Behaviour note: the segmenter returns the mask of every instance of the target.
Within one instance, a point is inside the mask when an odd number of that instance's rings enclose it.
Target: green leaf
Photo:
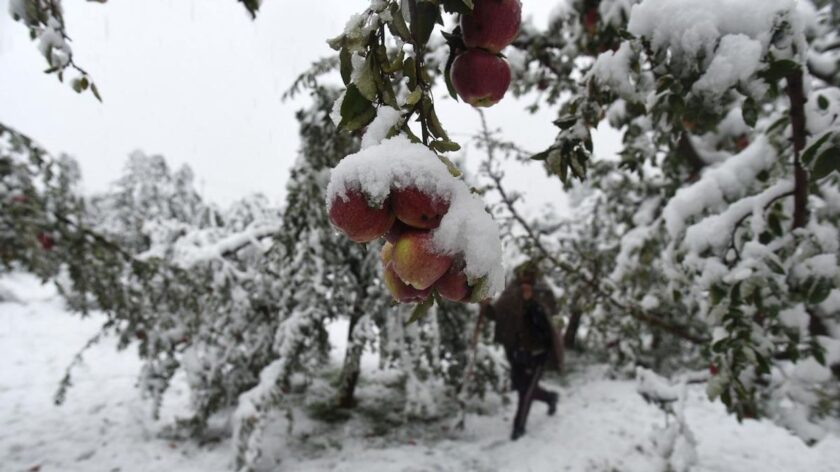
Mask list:
[[[800,65],[795,61],[787,59],[776,61],[770,64],[767,69],[762,71],[757,74],[769,83],[774,83],[790,74],[800,70]]]
[[[453,177],[459,178],[463,175],[460,170],[451,160],[444,156],[438,155],[439,160],[445,164],[449,172]]]
[[[372,102],[376,99],[378,90],[375,75],[379,73],[375,69],[373,62],[373,55],[371,54],[366,59],[362,69],[356,78],[353,82],[356,86],[361,94],[367,99]]]
[[[808,302],[813,305],[821,303],[827,299],[833,289],[833,285],[830,279],[822,278],[815,281],[810,287],[808,295]]]
[[[812,177],[815,181],[821,179],[829,175],[830,173],[835,171],[840,172],[840,147],[830,147],[822,153],[817,158],[812,170]]]
[[[451,69],[454,62],[457,56],[454,49],[450,46],[450,53],[447,60],[444,70],[444,79],[447,90],[449,94],[455,101],[459,101],[459,98],[452,82],[451,77]]]
[[[821,110],[825,110],[829,107],[829,103],[828,99],[824,96],[820,94],[817,98],[817,102],[819,107]]]
[[[429,98],[424,95],[421,105],[425,114],[427,123],[432,134],[435,137],[445,141],[449,140],[448,135],[442,125],[435,111],[433,104]]]
[[[790,120],[788,116],[783,116],[778,119],[772,124],[767,129],[766,133],[769,134],[778,128],[783,128],[788,125]]]
[[[391,5],[390,9],[392,20],[387,23],[388,28],[392,35],[398,37],[405,42],[410,42],[411,38],[411,34],[403,16],[402,12],[399,8],[396,3]]]
[[[434,304],[434,297],[429,297],[422,302],[417,304],[414,309],[409,319],[404,325],[406,326],[410,325],[416,322],[425,317],[428,312]]]
[[[443,0],[442,4],[445,11],[449,13],[470,14],[474,7],[474,0]]]
[[[742,115],[744,120],[746,124],[752,128],[754,128],[756,124],[758,116],[759,111],[757,103],[750,96],[742,103]]]
[[[342,80],[345,85],[349,85],[352,79],[352,53],[346,48],[341,48],[339,55],[340,68],[340,72]]]
[[[557,119],[553,122],[555,126],[559,127],[562,131],[570,128],[575,125],[578,119],[575,115],[567,115],[561,117]]]
[[[97,100],[101,103],[103,102],[102,98],[98,90],[97,86],[93,83],[91,83],[90,86],[91,91]]]
[[[487,276],[483,276],[471,285],[471,292],[468,300],[472,303],[476,303],[480,302],[488,297],[489,285],[489,281]]]
[[[831,137],[832,133],[828,132],[816,141],[810,146],[806,149],[802,156],[802,162],[804,165],[809,166],[813,160],[817,152],[822,145]]]
[[[541,161],[545,161],[549,156],[549,155],[554,148],[555,147],[550,147],[547,149],[539,153],[532,155],[530,159],[532,160]]]
[[[422,97],[422,90],[418,87],[411,91],[406,98],[406,105],[412,106],[418,102]]]
[[[408,78],[408,89],[413,90],[417,88],[416,63],[414,57],[407,57],[403,64],[403,72],[404,76]]]
[[[453,152],[457,151],[461,149],[460,145],[454,142],[447,140],[437,140],[430,143],[430,147],[434,150],[438,152]]]
[[[417,35],[416,39],[418,47],[424,47],[427,43],[436,24],[440,19],[440,9],[436,4],[429,1],[423,1],[421,0],[417,2],[417,18],[411,18],[418,23],[414,26]]]
[[[342,119],[339,128],[351,131],[364,127],[372,121],[376,114],[376,110],[371,101],[364,97],[355,85],[352,84],[347,87],[340,109]]]

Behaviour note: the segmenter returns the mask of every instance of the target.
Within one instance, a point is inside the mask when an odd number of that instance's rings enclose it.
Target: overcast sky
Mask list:
[[[68,152],[81,162],[86,191],[101,191],[119,175],[127,155],[136,149],[162,154],[174,165],[188,163],[196,173],[201,192],[208,198],[221,204],[258,190],[277,202],[283,197],[287,173],[297,154],[299,144],[294,111],[306,105],[307,97],[284,103],[280,97],[295,77],[317,58],[332,53],[324,41],[342,31],[348,16],[365,8],[368,0],[322,0],[312,1],[266,0],[255,22],[235,0],[156,0],[112,1],[103,4],[73,0],[65,0],[65,16],[76,60],[93,76],[105,100],[101,105],[89,94],[78,95],[54,77],[43,74],[45,63],[22,25],[12,21],[7,13],[9,0],[0,0],[0,120],[31,136],[52,152]],[[492,126],[504,128],[506,136],[529,150],[539,151],[551,144],[556,130],[551,123],[555,112],[547,110],[533,117],[522,110],[526,105],[509,97],[487,112]],[[563,206],[562,190],[556,179],[545,179],[539,165],[511,173],[511,184],[527,192],[534,206],[553,201]],[[439,114],[451,135],[462,142],[478,128],[478,116],[469,106],[438,97]],[[523,1],[523,14],[541,26],[557,0]],[[467,160],[472,168],[480,157],[467,153]]]

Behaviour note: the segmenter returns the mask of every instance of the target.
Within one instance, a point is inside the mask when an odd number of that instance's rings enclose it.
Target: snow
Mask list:
[[[747,148],[718,165],[704,172],[700,180],[689,186],[681,188],[668,203],[663,212],[667,231],[672,238],[676,238],[685,229],[687,220],[700,215],[705,211],[721,206],[726,202],[740,198],[750,189],[758,174],[776,163],[778,155],[765,136],[758,136]]]
[[[27,304],[0,303],[0,414],[4,426],[0,433],[0,460],[3,470],[60,470],[67,471],[112,470],[131,471],[164,470],[220,472],[230,470],[232,443],[224,434],[203,444],[167,438],[165,431],[176,416],[189,412],[185,377],[176,376],[159,421],[151,420],[149,406],[134,387],[140,363],[132,350],[115,351],[116,340],[108,337],[85,353],[85,363],[77,369],[66,403],[58,408],[51,403],[57,383],[72,355],[98,330],[105,317],[97,312],[82,320],[66,312],[52,287],[43,287],[32,277],[18,275],[2,279],[5,286],[12,287]],[[282,459],[280,470],[333,471],[415,471],[424,470],[587,471],[612,470],[648,472],[662,461],[651,438],[666,425],[663,412],[639,398],[636,381],[607,379],[604,368],[577,369],[572,363],[573,373],[560,384],[555,377],[547,380],[548,387],[559,391],[561,397],[556,417],[545,416],[543,405],[534,406],[526,436],[515,443],[507,439],[515,404],[502,405],[495,413],[482,416],[468,415],[465,432],[444,431],[432,423],[404,426],[405,432],[394,431],[390,439],[372,438],[358,431],[330,425],[330,432],[344,438],[340,446],[311,435],[311,422],[298,415],[291,434],[285,430],[279,417],[268,453]],[[840,460],[840,437],[828,436],[812,448],[770,421],[737,421],[726,414],[721,404],[707,402],[701,385],[688,386],[684,416],[696,440],[697,463],[692,472],[765,472],[772,469],[790,472],[830,472]],[[342,353],[333,353],[331,362],[340,363]],[[373,369],[376,362],[365,362],[366,369]],[[673,464],[680,443],[671,454]]]
[[[794,184],[789,181],[780,181],[757,195],[743,198],[730,205],[726,210],[719,214],[709,216],[688,227],[683,243],[690,251],[700,254],[708,249],[719,250],[726,248],[731,242],[736,225],[751,214],[762,215],[766,206],[775,199],[793,190]],[[753,231],[755,235],[761,231]]]
[[[742,34],[724,36],[721,40],[714,57],[705,72],[698,81],[693,84],[694,93],[704,93],[719,95],[723,93],[740,82],[744,82],[754,74],[759,68],[762,52],[762,44]]]
[[[619,94],[626,100],[638,101],[638,96],[635,85],[630,81],[632,76],[630,66],[630,62],[634,54],[631,44],[628,42],[623,42],[617,51],[607,51],[599,55],[589,74],[598,80],[601,84],[609,87]]]
[[[349,190],[361,189],[372,203],[376,204],[385,200],[393,188],[415,187],[430,194],[438,195],[450,202],[449,210],[433,234],[433,245],[442,254],[463,254],[466,265],[465,272],[471,283],[487,276],[488,297],[500,293],[504,286],[504,270],[502,266],[502,253],[498,226],[485,209],[484,203],[479,196],[473,194],[465,183],[452,175],[446,165],[428,147],[413,143],[403,136],[396,136],[344,158],[331,172],[331,178],[327,190],[327,206],[337,198],[345,198]]]
[[[5,424],[0,433],[0,454],[4,470],[61,470],[65,471],[116,470],[126,472],[150,470],[205,471],[230,471],[232,443],[224,434],[203,444],[166,438],[166,426],[189,411],[185,376],[176,376],[159,421],[151,420],[148,406],[134,386],[140,363],[132,350],[115,351],[116,340],[108,337],[85,353],[85,363],[77,369],[65,405],[53,406],[52,396],[69,358],[98,330],[105,317],[97,312],[82,320],[67,313],[51,287],[41,287],[33,277],[16,276],[1,280],[28,304],[0,303],[0,416]],[[330,426],[331,433],[343,438],[342,445],[321,445],[305,418],[298,416],[292,433],[278,427],[266,453],[281,460],[280,470],[311,471],[411,471],[428,470],[583,471],[592,470],[650,471],[661,460],[650,438],[666,424],[662,411],[639,398],[636,381],[608,380],[603,368],[587,368],[572,373],[562,384],[549,377],[547,385],[561,394],[556,417],[545,416],[543,405],[534,406],[525,437],[512,443],[507,438],[515,404],[502,405],[496,413],[484,416],[468,415],[465,432],[444,431],[429,424],[405,426],[406,432],[385,440],[364,436],[362,432]],[[707,401],[701,385],[688,386],[684,419],[696,438],[697,463],[692,472],[783,470],[793,472],[830,472],[840,460],[840,438],[830,435],[811,449],[788,432],[767,421],[746,421],[741,425],[719,405]],[[333,353],[331,362],[338,363],[344,355]],[[376,362],[365,362],[366,369],[373,369]],[[272,422],[283,423],[279,417],[271,416]]]
[[[646,0],[632,7],[627,31],[635,35],[650,38],[654,49],[670,47],[674,56],[685,56],[685,60],[690,61],[703,52],[709,58],[714,57],[713,49],[718,39],[727,35],[745,35],[761,42],[763,47],[767,48],[772,38],[770,32],[780,12],[790,12],[795,10],[795,0]]]
[[[387,106],[382,106],[377,111],[377,115],[373,121],[369,124],[361,142],[361,148],[365,149],[381,143],[387,136],[392,127],[398,123],[401,117],[401,112],[393,107]]]

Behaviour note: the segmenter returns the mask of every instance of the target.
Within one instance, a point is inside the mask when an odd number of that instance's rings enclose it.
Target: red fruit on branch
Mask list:
[[[394,245],[390,242],[386,242],[383,246],[380,251],[380,259],[383,267],[385,267],[391,263],[393,254]]]
[[[329,209],[329,218],[331,222],[354,242],[363,243],[371,241],[382,236],[389,230],[395,219],[388,198],[384,201],[380,207],[372,207],[363,193],[357,190],[351,190],[343,199],[341,195],[334,197]]]
[[[600,16],[599,12],[597,8],[591,8],[585,12],[582,18],[582,22],[585,30],[590,36],[597,33]]]
[[[55,241],[48,233],[40,232],[36,237],[42,249],[46,251],[51,251],[55,245]]]
[[[411,227],[410,227],[398,219],[396,219],[389,230],[383,236],[386,241],[394,245],[401,235],[405,232],[411,230]]]
[[[481,48],[495,54],[499,52],[511,43],[515,39],[519,32],[521,21],[521,4],[519,0],[475,0],[472,13],[468,15],[462,15],[460,23],[464,43],[469,48]]]
[[[418,290],[424,290],[430,287],[447,272],[453,261],[451,256],[436,253],[432,245],[432,235],[426,231],[410,231],[403,234],[394,246],[393,257],[393,264],[396,274],[407,284]]]
[[[453,264],[447,272],[435,283],[434,287],[440,296],[450,301],[461,302],[469,297],[470,289],[467,278],[463,271],[459,269]]]
[[[511,74],[509,66],[505,60],[495,55],[479,49],[471,49],[457,57],[453,63],[450,74],[451,81],[458,95],[466,102],[475,107],[489,107],[500,101],[504,96],[511,82]]]
[[[405,283],[398,275],[394,269],[394,264],[390,263],[384,266],[383,275],[383,279],[386,287],[396,302],[405,303],[419,302],[428,298],[431,289],[419,290],[414,288]]]
[[[393,209],[397,219],[412,227],[424,229],[433,229],[438,227],[441,220],[449,208],[449,202],[436,195],[431,195],[414,187],[406,188],[393,191],[391,195]]]

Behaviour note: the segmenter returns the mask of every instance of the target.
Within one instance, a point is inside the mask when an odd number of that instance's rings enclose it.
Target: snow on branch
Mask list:
[[[667,231],[672,238],[677,238],[685,228],[688,220],[701,215],[705,211],[721,207],[727,202],[744,196],[755,181],[759,173],[770,168],[778,159],[776,150],[771,146],[765,136],[758,136],[755,141],[742,151],[704,173],[700,180],[688,187],[681,188],[665,207],[663,214]]]
[[[768,206],[779,199],[792,193],[794,189],[793,181],[785,180],[777,183],[757,195],[743,198],[730,205],[724,212],[707,217],[688,227],[683,244],[692,252],[700,254],[708,249],[719,251],[726,248],[730,243],[732,234],[740,223],[751,214],[761,215]],[[754,228],[754,233],[759,234],[758,228]]]

